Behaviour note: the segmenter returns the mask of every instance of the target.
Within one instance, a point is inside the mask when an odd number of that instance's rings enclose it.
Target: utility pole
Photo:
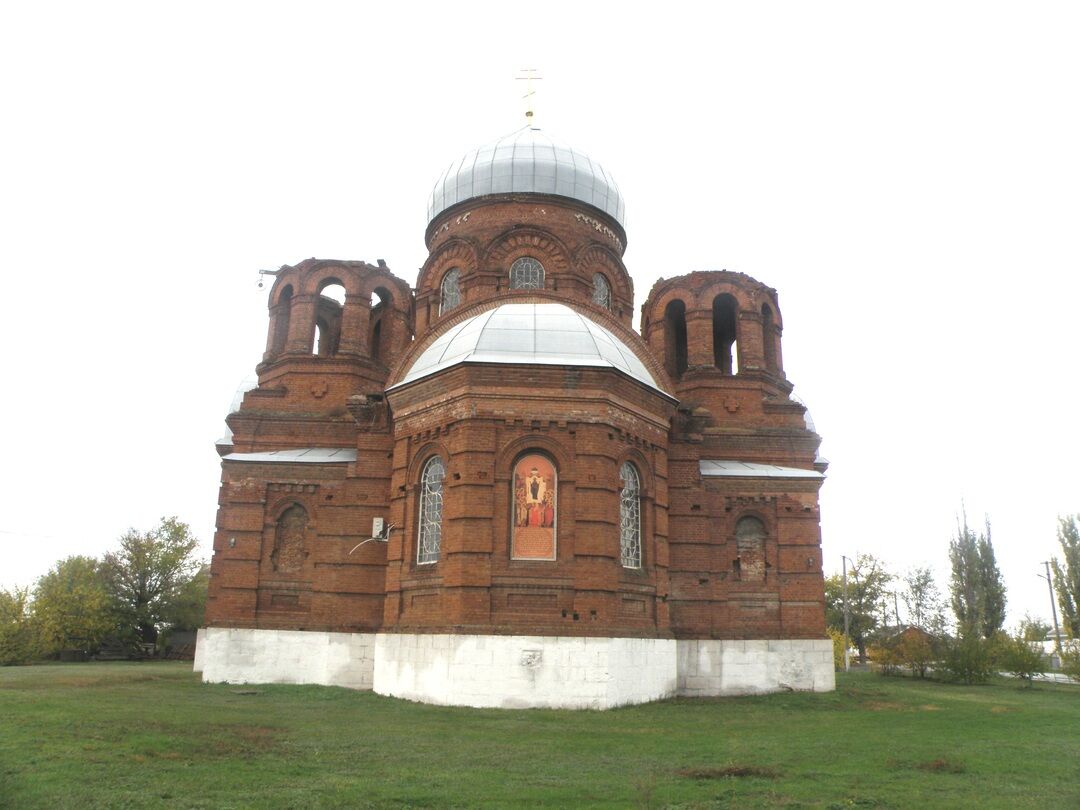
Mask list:
[[[842,554],[843,568],[842,588],[843,596],[844,628],[844,668],[845,672],[849,672],[850,664],[849,618],[848,594],[847,583],[847,566],[848,558]]]
[[[1042,561],[1045,567],[1046,573],[1037,575],[1047,580],[1050,593],[1051,606],[1056,639],[1056,645],[1060,657],[1062,649],[1061,642],[1061,638],[1056,611],[1055,596],[1050,571],[1050,565],[1049,561]]]

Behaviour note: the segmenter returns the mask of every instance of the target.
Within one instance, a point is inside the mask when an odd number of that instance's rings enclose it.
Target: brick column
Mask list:
[[[750,311],[739,311],[736,321],[739,371],[765,369],[764,348],[760,314]]]
[[[367,342],[370,319],[370,299],[361,295],[348,294],[342,311],[341,330],[339,353],[357,356],[366,354],[368,350]]]
[[[285,348],[285,353],[296,354],[310,354],[314,337],[317,301],[318,295],[297,295],[293,297],[288,336]]]
[[[701,367],[712,367],[714,362],[713,347],[713,330],[711,310],[687,311],[686,317],[687,335],[687,360],[688,368]]]

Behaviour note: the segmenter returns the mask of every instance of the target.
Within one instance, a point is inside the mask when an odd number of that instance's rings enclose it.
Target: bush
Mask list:
[[[1073,639],[1073,641],[1064,643],[1061,650],[1061,672],[1067,676],[1075,680],[1080,681],[1080,640]]]
[[[967,684],[985,683],[994,672],[994,643],[981,637],[976,631],[969,630],[957,638],[947,640],[944,644],[940,664],[941,671],[947,679]]]
[[[833,644],[833,653],[834,667],[836,671],[843,671],[844,667],[844,652],[846,647],[849,651],[851,647],[850,640],[840,631],[829,627],[827,632]]]
[[[899,675],[902,664],[898,651],[896,642],[891,640],[875,643],[868,648],[868,656],[877,671],[883,675]]]
[[[997,641],[996,662],[1001,668],[1018,678],[1024,680],[1029,688],[1032,684],[1034,676],[1043,673],[1045,669],[1041,647],[1032,642],[1026,641],[1022,632],[1013,638],[1003,634]]]
[[[934,647],[926,636],[916,633],[910,633],[901,636],[896,646],[896,655],[900,664],[910,669],[913,676],[924,678],[930,665],[935,660]]]

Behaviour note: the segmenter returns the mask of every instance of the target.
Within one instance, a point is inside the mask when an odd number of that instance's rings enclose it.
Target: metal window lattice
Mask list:
[[[445,476],[445,469],[442,459],[436,456],[427,463],[421,477],[421,483],[417,559],[418,564],[435,563],[440,557],[442,517],[443,489],[443,480]]]
[[[620,503],[620,545],[622,566],[630,568],[641,568],[641,538],[640,493],[639,477],[633,465],[627,462],[622,465],[620,472],[623,484]]]
[[[446,273],[441,283],[440,304],[439,314],[441,315],[457,307],[461,302],[459,281],[460,273],[459,268],[453,268]]]
[[[514,261],[510,270],[510,289],[544,289],[544,268],[538,260],[532,257],[525,256]]]
[[[593,275],[593,281],[592,302],[610,310],[611,302],[611,293],[610,286],[606,278],[600,272]]]

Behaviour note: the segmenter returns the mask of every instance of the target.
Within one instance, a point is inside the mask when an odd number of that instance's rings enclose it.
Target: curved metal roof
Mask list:
[[[501,305],[452,326],[420,354],[394,388],[412,382],[459,363],[486,363],[582,366],[614,368],[663,393],[657,381],[633,351],[614,333],[564,304],[554,303],[519,303]]]
[[[620,225],[624,225],[625,208],[623,199],[612,176],[586,155],[553,139],[539,129],[528,126],[468,153],[451,165],[435,185],[428,206],[428,222],[450,207],[466,200],[492,194],[520,192],[534,192],[566,197],[590,204],[613,217]]]

